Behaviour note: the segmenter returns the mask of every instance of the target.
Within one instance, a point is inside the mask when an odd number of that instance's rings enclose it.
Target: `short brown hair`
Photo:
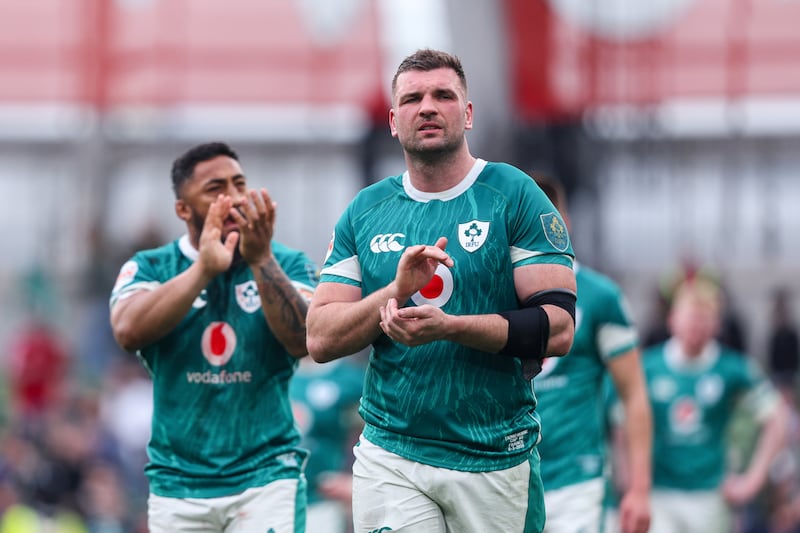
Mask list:
[[[418,50],[404,59],[400,64],[392,80],[392,94],[394,95],[399,75],[405,72],[412,71],[429,71],[441,68],[448,68],[453,70],[457,75],[465,91],[467,90],[467,83],[465,74],[460,60],[457,56],[441,51],[428,48]]]

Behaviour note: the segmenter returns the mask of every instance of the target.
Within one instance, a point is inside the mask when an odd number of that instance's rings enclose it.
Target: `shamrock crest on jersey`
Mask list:
[[[465,223],[458,224],[458,234],[459,242],[463,249],[471,253],[479,249],[486,241],[490,224],[491,223],[475,220]]]

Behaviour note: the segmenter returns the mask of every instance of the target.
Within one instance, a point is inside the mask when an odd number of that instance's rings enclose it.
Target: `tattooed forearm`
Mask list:
[[[274,259],[270,258],[267,262],[253,269],[261,300],[263,310],[269,326],[273,333],[292,355],[299,356],[306,354],[306,316],[308,308],[308,302],[296,289],[283,271]]]

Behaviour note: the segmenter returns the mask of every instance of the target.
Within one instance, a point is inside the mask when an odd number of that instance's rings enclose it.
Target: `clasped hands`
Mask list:
[[[445,251],[448,240],[441,236],[434,245],[417,245],[406,248],[399,261],[393,287],[393,291],[396,297],[389,298],[386,304],[380,307],[380,326],[384,333],[393,340],[408,346],[417,346],[443,338],[447,316],[440,308],[430,305],[403,307],[410,297],[428,284],[433,277],[439,263],[451,268],[455,262]]]

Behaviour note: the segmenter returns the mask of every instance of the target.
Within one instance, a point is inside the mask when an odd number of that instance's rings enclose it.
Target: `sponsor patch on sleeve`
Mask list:
[[[138,270],[138,264],[132,260],[128,260],[121,268],[117,278],[112,292],[116,292],[125,286],[132,282]]]

